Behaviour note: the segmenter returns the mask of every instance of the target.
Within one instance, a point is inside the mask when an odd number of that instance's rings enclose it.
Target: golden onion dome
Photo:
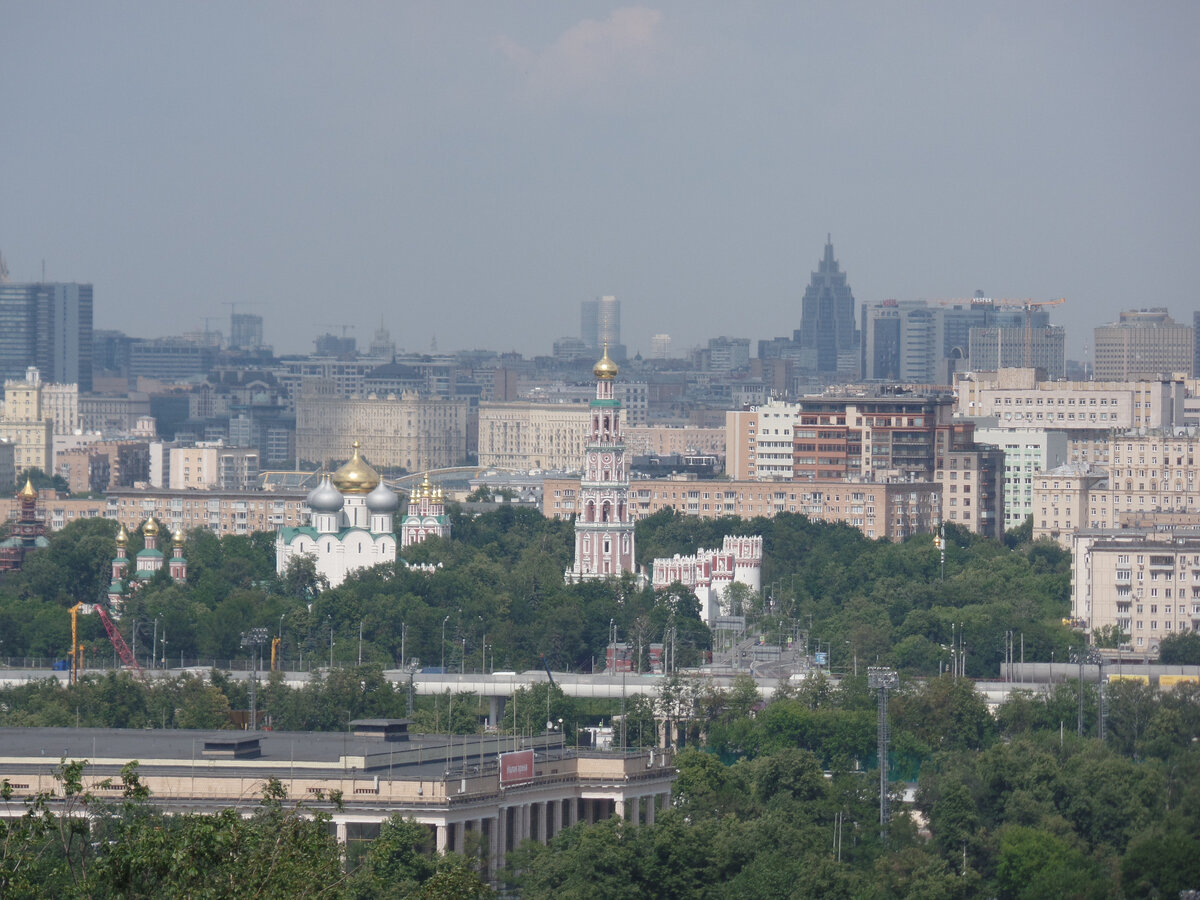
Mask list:
[[[359,442],[355,441],[353,445],[353,457],[333,474],[333,482],[336,488],[344,493],[359,494],[364,494],[369,492],[379,485],[380,481],[379,473],[362,459],[359,454]]]
[[[159,532],[159,526],[151,515],[144,524],[142,530],[144,535],[151,536],[156,536]]]
[[[128,541],[128,533],[122,524],[116,537],[116,544],[121,547],[127,546]]]
[[[36,490],[33,486],[30,479],[27,477],[26,483],[19,493],[19,498],[29,500],[36,499],[38,495]]]
[[[603,358],[595,364],[593,371],[594,376],[599,380],[613,380],[618,375],[619,369],[616,363],[608,356],[607,349],[607,344],[605,342]]]
[[[184,535],[181,527],[178,527],[173,534],[173,542],[176,547],[182,547],[184,540]]]

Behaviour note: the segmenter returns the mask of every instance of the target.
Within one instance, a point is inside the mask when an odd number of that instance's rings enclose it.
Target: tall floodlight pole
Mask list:
[[[250,707],[250,730],[257,730],[256,701],[257,671],[257,655],[261,646],[268,641],[268,632],[266,628],[258,627],[242,634],[241,643],[242,648],[250,647],[251,653]]]
[[[868,672],[868,684],[870,689],[878,691],[878,747],[880,782],[880,833],[882,845],[886,846],[888,825],[890,814],[888,795],[888,748],[890,744],[890,733],[888,717],[888,692],[898,687],[898,675],[895,670],[883,667],[869,667]]]

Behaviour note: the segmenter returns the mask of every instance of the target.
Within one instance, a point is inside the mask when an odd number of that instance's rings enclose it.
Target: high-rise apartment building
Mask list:
[[[36,366],[44,378],[52,382],[79,385],[80,392],[92,390],[93,314],[93,288],[91,284],[59,283],[0,283],[0,379],[21,379],[29,366]]]
[[[619,362],[624,361],[626,354],[625,347],[621,342],[620,301],[613,295],[582,301],[581,306],[580,338],[589,349],[599,352],[606,348],[609,356]]]
[[[816,370],[818,374],[832,376],[845,375],[856,376],[859,363],[859,332],[856,325],[853,294],[835,258],[831,238],[827,238],[824,255],[811,279],[802,299],[801,312],[801,327],[795,332],[795,339],[803,349],[814,349],[816,353]]]
[[[261,316],[242,313],[232,313],[231,318],[231,328],[229,345],[231,349],[255,350],[263,347],[263,320]]]
[[[1157,378],[1162,375],[1180,372],[1190,375],[1193,371],[1194,341],[1194,327],[1175,322],[1163,307],[1121,312],[1118,322],[1094,328],[1094,377],[1098,380],[1126,380],[1136,378]]]

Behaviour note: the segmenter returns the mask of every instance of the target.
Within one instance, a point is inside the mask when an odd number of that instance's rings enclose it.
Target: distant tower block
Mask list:
[[[671,336],[668,334],[657,334],[652,337],[651,348],[651,358],[664,360],[670,358]]]

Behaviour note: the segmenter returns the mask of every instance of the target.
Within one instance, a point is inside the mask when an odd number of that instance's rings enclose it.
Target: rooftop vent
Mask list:
[[[408,727],[411,720],[403,719],[361,719],[350,722],[352,732],[356,737],[360,737],[391,742],[405,742],[409,741]]]
[[[202,746],[202,756],[207,758],[250,759],[258,758],[262,755],[259,736],[234,736],[215,736],[204,740]]]

